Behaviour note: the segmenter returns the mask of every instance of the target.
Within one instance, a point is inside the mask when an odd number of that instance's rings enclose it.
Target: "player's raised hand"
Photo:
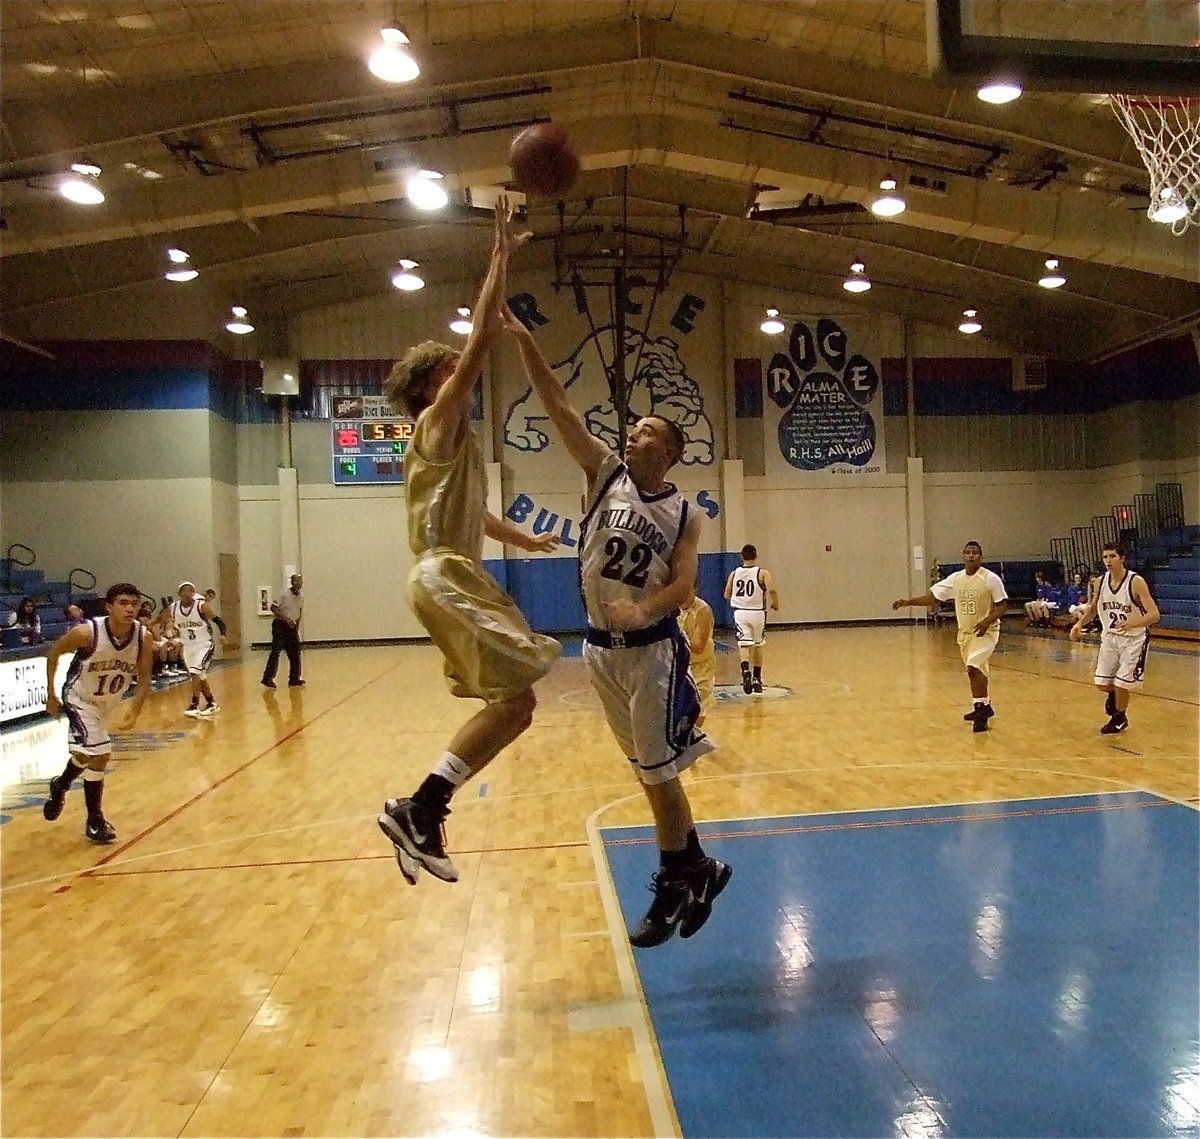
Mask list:
[[[513,210],[506,194],[500,194],[497,198],[494,209],[495,233],[495,250],[497,255],[505,259],[527,242],[532,235],[531,231],[512,232],[510,228]]]
[[[531,536],[530,543],[527,548],[530,552],[549,553],[554,551],[561,543],[559,535],[552,533]]]

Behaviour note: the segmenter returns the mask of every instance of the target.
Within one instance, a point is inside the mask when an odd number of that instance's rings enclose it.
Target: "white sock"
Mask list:
[[[464,761],[450,752],[445,752],[434,768],[432,773],[446,780],[456,789],[464,785],[473,773]]]
[[[976,707],[984,706],[988,705],[989,701],[989,697],[985,697],[981,698],[974,698],[973,702]]]

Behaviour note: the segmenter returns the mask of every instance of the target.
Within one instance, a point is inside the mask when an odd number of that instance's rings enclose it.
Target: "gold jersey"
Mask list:
[[[409,546],[418,558],[434,549],[451,549],[477,563],[482,559],[487,493],[486,469],[478,442],[469,426],[454,457],[447,463],[432,462],[424,457],[428,452],[428,408],[418,419],[404,459]]]
[[[973,574],[967,574],[965,570],[959,570],[931,587],[931,593],[941,601],[953,599],[959,632],[973,631],[976,624],[990,612],[993,602],[1006,599],[1007,595],[1002,580],[992,571],[982,566]]]
[[[702,678],[711,678],[715,673],[715,649],[711,634],[701,652],[691,651],[691,669],[698,683]],[[711,612],[711,607],[698,595],[690,606],[680,611],[679,623],[690,644],[696,635],[700,617],[704,610]]]

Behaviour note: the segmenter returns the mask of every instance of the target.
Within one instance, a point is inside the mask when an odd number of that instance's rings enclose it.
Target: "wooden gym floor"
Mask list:
[[[603,722],[576,651],[541,684],[534,727],[456,797],[447,836],[463,880],[406,887],[374,819],[385,796],[410,793],[472,704],[446,695],[437,653],[427,645],[307,650],[304,689],[262,690],[259,653],[215,670],[211,682],[223,709],[211,722],[186,720],[183,686],[153,695],[134,733],[120,739],[106,793],[106,810],[120,837],[109,849],[86,843],[78,784],[57,824],[41,819],[44,783],[65,761],[62,721],[4,735],[2,857],[2,1131],[4,1135],[606,1136],[672,1133],[678,1126],[613,891],[599,828],[647,822],[648,810]],[[1156,644],[1125,735],[1101,737],[1102,700],[1090,684],[1095,645],[1006,632],[992,667],[993,729],[977,736],[961,720],[969,695],[950,628],[900,627],[782,631],[769,635],[765,674],[771,698],[749,698],[728,686],[704,725],[721,747],[685,777],[698,822],[1137,790],[1196,805],[1199,679],[1194,648]],[[735,680],[736,654],[718,654],[718,682]],[[648,953],[671,955],[693,945],[676,940]]]

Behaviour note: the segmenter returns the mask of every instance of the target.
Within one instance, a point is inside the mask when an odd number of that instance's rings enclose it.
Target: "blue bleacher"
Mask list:
[[[1188,526],[1162,532],[1152,544],[1156,553],[1161,550],[1162,554],[1152,560],[1157,563],[1150,572],[1151,586],[1161,613],[1160,626],[1169,629],[1200,631],[1200,526]]]

